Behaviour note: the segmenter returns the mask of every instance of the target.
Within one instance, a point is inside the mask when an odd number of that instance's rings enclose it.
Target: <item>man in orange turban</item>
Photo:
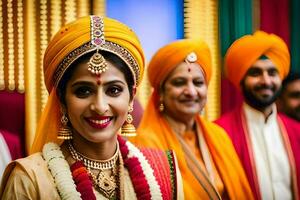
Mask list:
[[[235,41],[228,50],[225,57],[225,70],[228,78],[242,93],[244,97],[244,101],[242,105],[237,107],[232,111],[224,115],[219,119],[216,122],[226,130],[230,137],[241,160],[251,187],[256,199],[299,199],[300,163],[300,137],[299,133],[300,127],[296,122],[283,115],[277,113],[275,101],[280,92],[282,81],[288,74],[290,67],[290,57],[288,49],[283,40],[274,34],[269,34],[262,31],[258,31],[251,35],[246,35]]]
[[[173,42],[161,48],[153,57],[148,67],[148,74],[149,80],[153,88],[153,92],[146,108],[139,128],[137,137],[132,140],[139,145],[164,149],[173,149],[177,156],[180,170],[182,175],[185,195],[185,199],[219,199],[223,197],[229,197],[229,199],[253,199],[252,193],[248,182],[237,155],[229,138],[222,128],[216,125],[203,119],[199,114],[206,104],[207,88],[211,75],[211,55],[208,46],[204,41],[196,39],[185,39]]]

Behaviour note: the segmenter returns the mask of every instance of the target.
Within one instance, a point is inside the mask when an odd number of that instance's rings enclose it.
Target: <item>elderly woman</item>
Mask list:
[[[180,189],[179,171],[176,171],[175,158],[172,152],[164,152],[147,149],[140,149],[118,136],[119,130],[122,126],[122,134],[129,135],[134,133],[131,122],[133,118],[130,114],[136,88],[141,81],[144,65],[144,55],[139,40],[131,29],[115,20],[96,16],[91,16],[79,19],[61,28],[49,44],[44,56],[44,70],[46,86],[50,94],[47,104],[40,121],[32,150],[33,154],[26,158],[15,161],[8,166],[3,177],[0,193],[0,199],[160,199],[181,199],[183,193]]]
[[[239,160],[232,144],[225,132],[221,128],[214,124],[205,120],[199,115],[205,106],[207,97],[207,89],[211,74],[211,56],[208,46],[203,41],[199,40],[184,39],[172,43],[160,49],[154,56],[150,62],[148,69],[149,80],[153,88],[153,92],[145,111],[140,125],[138,131],[138,135],[133,141],[139,145],[154,147],[162,149],[174,149],[179,161],[179,167],[182,175],[185,195],[186,199],[218,199],[222,198],[237,199],[253,199],[252,193]]]

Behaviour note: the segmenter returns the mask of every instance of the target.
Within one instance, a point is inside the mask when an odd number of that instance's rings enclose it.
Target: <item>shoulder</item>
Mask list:
[[[41,154],[42,153],[35,153],[25,158],[19,159],[12,162],[8,165],[3,175],[2,180],[0,192],[0,197],[1,195],[13,197],[17,197],[20,195],[24,197],[37,198],[37,195],[40,195],[40,186],[47,186],[46,190],[48,190],[48,186],[53,184],[50,172],[49,172],[46,164]],[[19,187],[15,187],[16,184]]]
[[[222,114],[216,121],[215,119],[215,123],[222,125],[223,124],[229,124],[227,123],[233,124],[238,122],[236,120],[240,118],[241,114],[241,112],[242,108],[240,107],[236,107],[236,108],[229,112]]]
[[[225,138],[228,138],[228,136],[225,129],[220,125],[214,122],[211,122],[205,119],[201,119],[202,127],[206,130],[207,134],[212,134],[217,138],[221,139],[221,140]]]
[[[26,173],[29,177],[33,177],[37,170],[38,169],[42,166],[46,166],[46,164],[43,158],[42,159],[42,155],[39,151],[38,153],[36,153],[24,158],[18,159],[14,161],[9,164],[6,170],[7,172],[7,170],[12,172],[13,171],[20,173]]]
[[[178,191],[177,180],[178,174],[175,155],[172,151],[164,151],[155,149],[147,148],[138,148],[128,141],[124,142],[124,141],[119,139],[120,148],[122,155],[124,159],[124,163],[128,168],[130,172],[133,167],[136,171],[130,173],[139,173],[140,175],[138,176],[143,176],[148,183],[151,191],[156,191],[163,196],[163,199],[172,199],[176,196]],[[140,173],[139,171],[138,165],[140,165]]]
[[[154,175],[160,186],[160,188],[174,197],[177,192],[178,188],[178,178],[180,175],[180,173],[178,169],[177,162],[175,154],[172,150],[167,150],[165,151],[156,149],[146,148],[141,148],[140,150],[143,154],[149,163],[154,172]],[[170,183],[171,184],[166,184],[166,183]]]

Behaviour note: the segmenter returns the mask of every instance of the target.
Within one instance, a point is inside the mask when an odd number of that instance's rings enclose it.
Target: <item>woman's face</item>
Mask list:
[[[65,100],[68,116],[74,130],[74,134],[78,134],[83,138],[91,142],[99,143],[114,139],[118,131],[125,121],[131,100],[127,83],[123,73],[110,62],[107,61],[108,68],[105,72],[98,76],[95,75],[88,71],[88,60],[83,61],[78,63],[73,74],[72,74],[71,79],[67,82]]]
[[[184,62],[182,62],[173,70],[167,78],[163,87],[161,94],[161,98],[164,104],[165,108],[165,113],[171,117],[176,120],[183,121],[189,120],[199,113],[205,105],[207,96],[207,86],[204,75],[202,70],[197,63],[192,63],[188,64]]]

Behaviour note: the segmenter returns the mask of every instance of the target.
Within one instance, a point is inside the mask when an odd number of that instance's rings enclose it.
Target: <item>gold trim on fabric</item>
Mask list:
[[[207,102],[205,110],[205,118],[211,121],[219,117],[220,113],[220,109],[221,74],[220,60],[219,49],[219,40],[218,17],[218,1],[206,0],[198,1],[188,0],[184,0],[184,30],[185,38],[200,38],[204,40],[208,45],[211,52],[212,58],[212,76],[209,84],[207,98]]]
[[[14,35],[13,16],[13,4],[12,0],[8,0],[7,3],[7,26],[8,36],[8,89],[10,90],[14,90],[16,86],[15,85],[15,78],[14,80],[15,73],[14,64],[15,66],[14,57]]]
[[[102,50],[113,53],[114,54],[121,58],[129,67],[131,71],[134,78],[135,84],[135,85],[139,83],[139,76],[140,72],[139,67],[133,56],[129,53],[129,51],[119,45],[109,41],[106,41],[104,45],[101,46],[101,50]],[[54,86],[57,87],[57,86],[63,75],[69,66],[77,59],[81,56],[88,53],[96,50],[96,46],[92,45],[91,42],[89,42],[85,44],[76,49],[66,56],[60,64],[54,74],[53,79]]]
[[[4,90],[5,88],[5,77],[4,72],[5,74],[4,69],[4,55],[3,32],[4,32],[3,27],[3,14],[2,5],[2,1],[0,1],[0,90]]]
[[[25,88],[24,83],[24,33],[23,14],[23,2],[22,0],[18,0],[17,5],[17,22],[18,40],[18,91],[20,92],[24,92]]]

